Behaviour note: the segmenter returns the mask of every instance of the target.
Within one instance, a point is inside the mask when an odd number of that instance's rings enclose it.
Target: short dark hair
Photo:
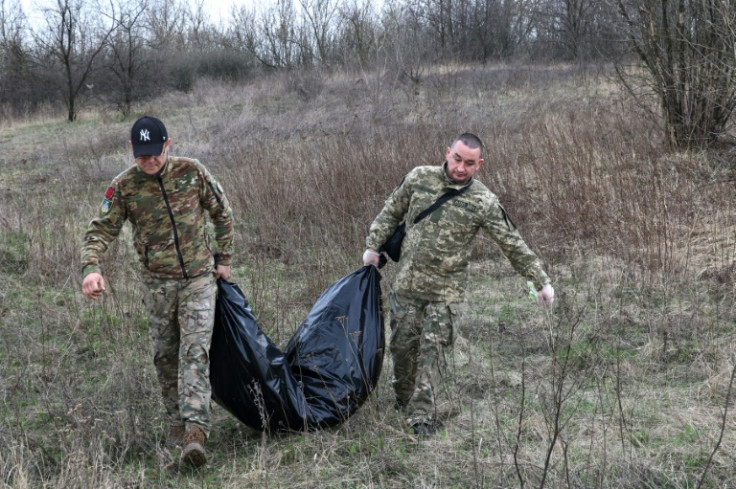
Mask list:
[[[482,142],[480,138],[474,134],[465,132],[461,134],[454,139],[451,145],[452,146],[459,141],[463,142],[463,144],[472,149],[480,148],[482,154],[484,147]]]

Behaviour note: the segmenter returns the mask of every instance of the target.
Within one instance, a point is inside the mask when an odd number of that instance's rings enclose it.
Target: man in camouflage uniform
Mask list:
[[[116,239],[126,219],[132,224],[134,246],[139,256],[144,302],[149,320],[155,365],[170,426],[167,441],[174,446],[182,446],[181,462],[197,467],[206,464],[204,444],[210,430],[210,411],[209,352],[214,323],[217,278],[229,279],[233,246],[232,211],[221,187],[206,168],[197,159],[169,156],[171,143],[164,125],[159,119],[145,116],[133,123],[130,140],[136,164],[115,177],[106,192],[97,216],[89,223],[82,250],[83,294],[96,301],[105,290],[105,281],[101,273],[100,259],[112,241]],[[214,229],[217,253],[213,253],[206,225],[205,212],[210,216]]]
[[[391,309],[391,350],[394,366],[394,386],[397,407],[405,409],[406,421],[416,435],[432,435],[438,425],[437,400],[441,391],[447,388],[445,381],[445,353],[451,351],[455,337],[453,322],[459,304],[464,299],[471,242],[480,229],[486,229],[519,274],[532,281],[537,289],[540,304],[552,304],[554,293],[549,278],[543,270],[540,261],[524,242],[511,219],[494,194],[473,176],[482,164],[482,143],[476,135],[466,133],[459,136],[446,151],[446,162],[440,166],[419,166],[410,171],[388,197],[383,208],[371,224],[367,238],[363,263],[378,266],[380,255],[378,251],[400,222],[406,221],[406,235],[402,244],[396,279],[389,297]],[[448,191],[458,191],[466,188],[464,193],[453,197],[415,225],[414,219]]]

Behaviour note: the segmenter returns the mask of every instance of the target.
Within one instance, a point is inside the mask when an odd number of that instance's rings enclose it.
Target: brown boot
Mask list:
[[[171,425],[166,437],[166,443],[169,448],[182,447],[184,443],[185,429],[184,425]]]
[[[181,456],[181,463],[197,468],[206,465],[206,453],[204,447],[206,436],[204,432],[199,428],[195,426],[187,426],[183,443],[184,447]]]

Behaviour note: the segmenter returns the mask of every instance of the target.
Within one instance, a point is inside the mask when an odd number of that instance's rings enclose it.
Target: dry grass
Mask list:
[[[320,487],[351,488],[459,487],[650,488],[732,487],[735,446],[732,385],[734,365],[736,214],[730,153],[664,155],[656,129],[619,92],[602,71],[583,71],[562,66],[443,66],[426,72],[419,86],[389,71],[340,75],[294,74],[236,87],[203,81],[190,95],[171,94],[138,110],[163,117],[174,139],[174,153],[198,157],[219,176],[232,202],[237,220],[236,278],[272,339],[285,343],[325,286],[360,265],[365,230],[386,196],[411,166],[441,162],[446,144],[459,132],[474,131],[487,142],[486,163],[479,177],[498,194],[531,245],[545,260],[558,292],[557,307],[548,315],[530,301],[524,286],[487,236],[476,241],[468,298],[454,357],[456,400],[462,409],[435,439],[420,442],[407,433],[392,406],[389,357],[376,392],[355,416],[338,428],[318,432],[264,435],[250,431],[216,405],[210,468],[196,474],[169,468],[174,455],[162,447],[163,421],[129,243],[123,238],[109,253],[105,272],[111,288],[101,305],[81,297],[77,258],[81,237],[110,179],[130,163],[126,143],[130,123],[101,112],[84,114],[74,126],[48,116],[7,123],[0,133],[0,321],[0,488]],[[385,288],[390,285],[392,267],[383,270]]]

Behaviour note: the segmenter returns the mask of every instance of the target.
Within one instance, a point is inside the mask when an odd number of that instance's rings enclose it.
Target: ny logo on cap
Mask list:
[[[141,129],[140,134],[140,141],[150,141],[150,134],[148,129]]]

